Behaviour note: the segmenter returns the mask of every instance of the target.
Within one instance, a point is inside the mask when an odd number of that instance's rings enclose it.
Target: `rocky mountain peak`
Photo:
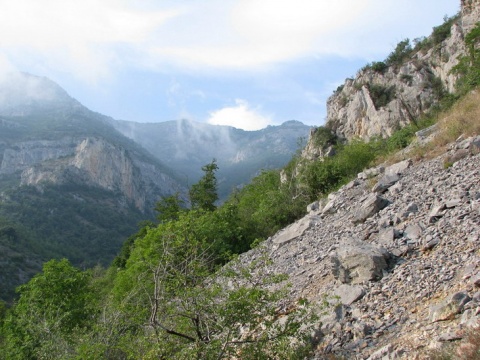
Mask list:
[[[375,62],[366,66],[353,78],[346,80],[327,101],[327,117],[326,126],[340,137],[347,140],[356,137],[367,140],[375,136],[388,137],[396,130],[413,121],[436,104],[446,91],[453,92],[457,78],[451,71],[458,62],[459,57],[467,54],[463,38],[480,19],[479,1],[462,1],[462,9],[458,18],[447,19],[443,27],[450,28],[449,36],[443,38],[444,31],[435,33],[421,41],[410,50],[407,43],[400,43],[386,62]],[[397,59],[404,54],[406,59]]]

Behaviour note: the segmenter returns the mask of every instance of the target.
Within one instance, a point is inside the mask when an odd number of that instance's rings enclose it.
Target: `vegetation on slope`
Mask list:
[[[204,167],[204,177],[192,189],[194,209],[182,209],[177,197],[165,198],[158,205],[159,223],[148,223],[126,242],[121,252],[110,268],[80,271],[64,260],[45,263],[42,273],[20,288],[18,301],[6,312],[0,308],[2,352],[0,358],[7,359],[65,358],[106,359],[166,358],[171,359],[216,359],[238,357],[243,359],[304,358],[316,345],[308,336],[310,332],[308,325],[315,321],[304,301],[286,303],[288,287],[285,276],[264,273],[261,282],[254,282],[251,273],[264,271],[268,256],[259,257],[248,267],[242,267],[231,259],[302,215],[306,204],[323,196],[345,183],[380,156],[408,146],[416,130],[435,121],[439,113],[433,113],[400,130],[388,139],[374,139],[369,142],[353,141],[348,144],[337,143],[325,128],[318,132],[320,137],[336,148],[336,156],[318,161],[308,161],[296,156],[285,169],[286,176],[281,182],[280,171],[265,171],[245,187],[234,192],[226,203],[219,207],[215,207],[215,161]],[[479,94],[472,92],[446,113],[441,123],[445,139],[451,139],[464,131],[478,132]],[[459,72],[463,77],[476,79],[480,71],[477,61],[470,61],[467,68]],[[477,85],[476,81],[459,82],[471,90]],[[443,105],[451,104],[451,97]]]

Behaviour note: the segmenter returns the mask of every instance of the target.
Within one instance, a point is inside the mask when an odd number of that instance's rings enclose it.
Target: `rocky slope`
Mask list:
[[[475,138],[460,139],[444,154],[434,159],[416,163],[408,159],[393,165],[374,168],[359,174],[356,179],[328,197],[326,201],[309,205],[308,215],[270,238],[259,247],[241,256],[239,261],[248,264],[266,250],[273,261],[268,272],[288,274],[291,285],[291,300],[306,298],[316,304],[322,304],[326,297],[330,305],[318,323],[316,359],[325,359],[332,354],[351,359],[406,359],[423,358],[426,350],[462,338],[470,327],[478,326],[480,309],[480,151],[480,135]]]
[[[393,60],[389,63],[375,63],[360,70],[355,78],[346,80],[327,101],[327,117],[326,126],[331,129],[340,137],[346,139],[357,137],[367,140],[374,136],[388,137],[397,129],[416,119],[421,114],[428,110],[437,103],[444,91],[453,92],[455,88],[456,76],[450,72],[458,62],[458,58],[466,54],[463,38],[480,19],[480,2],[476,0],[464,0],[459,17],[453,22],[450,31],[450,35],[441,41],[440,34],[431,36],[423,42],[424,46],[417,47],[408,55],[407,59],[397,63]]]

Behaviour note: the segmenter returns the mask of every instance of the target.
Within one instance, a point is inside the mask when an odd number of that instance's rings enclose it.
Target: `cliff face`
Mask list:
[[[408,61],[402,61],[401,65],[397,64],[384,67],[368,66],[361,70],[354,79],[349,79],[327,100],[327,119],[326,126],[336,133],[340,138],[349,139],[357,137],[367,140],[374,136],[386,137],[391,135],[395,130],[409,123],[437,103],[443,91],[453,92],[455,88],[456,77],[450,72],[457,63],[459,57],[465,55],[466,51],[463,39],[465,35],[480,20],[479,1],[462,1],[462,9],[459,19],[455,21],[451,27],[450,36],[437,44],[433,35],[427,39],[435,45],[423,49],[421,47],[409,57]]]
[[[4,150],[3,158],[0,164],[0,174],[12,174],[16,172],[21,172],[21,185],[29,185],[40,186],[44,183],[59,184],[80,184],[97,187],[107,190],[117,192],[141,211],[151,210],[156,200],[162,195],[173,194],[178,188],[174,180],[160,171],[157,167],[131,154],[121,147],[112,144],[103,138],[93,137],[85,138],[67,138],[56,141],[32,141],[16,143]]]

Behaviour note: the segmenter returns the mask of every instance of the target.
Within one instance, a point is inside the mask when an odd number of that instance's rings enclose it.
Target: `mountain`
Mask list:
[[[187,200],[187,185],[196,182],[202,174],[201,167],[216,158],[220,169],[217,175],[221,196],[224,200],[234,187],[247,182],[263,168],[279,168],[287,163],[299,145],[298,138],[305,138],[310,128],[297,121],[289,121],[279,126],[271,126],[262,130],[249,132],[229,127],[208,125],[184,120],[153,124],[144,124],[116,120],[88,109],[70,96],[57,84],[46,78],[23,73],[11,73],[0,79],[0,253],[4,254],[0,262],[0,299],[11,300],[15,286],[24,282],[39,270],[43,262],[49,259],[67,257],[75,266],[88,267],[98,264],[107,265],[118,252],[125,239],[136,231],[140,222],[154,217],[153,209],[160,197],[179,193]]]
[[[4,77],[0,83],[0,254],[0,299],[11,299],[14,286],[23,282],[39,270],[42,262],[51,258],[66,257],[78,266],[90,266],[109,263],[118,252],[121,245],[128,236],[135,232],[140,221],[153,218],[153,208],[160,197],[178,192],[186,195],[186,189],[175,176],[175,172],[161,163],[144,149],[115,130],[110,124],[111,119],[87,109],[56,84],[48,79],[27,74],[13,73]]]
[[[162,162],[184,176],[190,184],[196,182],[202,174],[200,170],[202,166],[210,162],[215,158],[219,167],[218,173],[220,197],[224,199],[235,187],[249,182],[262,169],[280,168],[286,164],[301,145],[302,140],[306,140],[311,127],[294,120],[288,121],[279,126],[269,126],[264,129],[256,131],[246,131],[227,126],[213,125],[185,120],[171,121],[156,123],[143,123],[112,120],[111,124],[124,135],[139,143]]]
[[[417,39],[411,42],[407,39],[399,42],[395,49],[384,61],[374,62],[361,69],[354,78],[347,79],[327,101],[327,118],[326,127],[330,128],[339,138],[350,139],[356,136],[366,140],[376,136],[388,137],[396,130],[414,121],[421,115],[438,106],[441,100],[450,94],[454,93],[459,75],[455,70],[462,56],[467,55],[468,51],[464,39],[479,19],[478,3],[474,1],[462,1],[462,10],[457,16],[446,18],[443,24],[434,28],[431,36]]]

